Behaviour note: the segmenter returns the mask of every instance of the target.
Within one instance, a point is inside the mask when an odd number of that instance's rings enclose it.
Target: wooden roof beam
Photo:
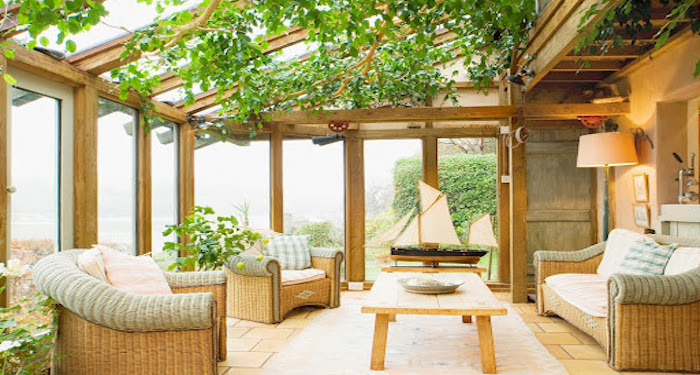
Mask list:
[[[336,120],[348,121],[352,123],[412,122],[427,122],[504,119],[517,116],[521,110],[522,115],[529,119],[555,120],[570,119],[576,119],[580,116],[602,115],[611,116],[626,114],[630,111],[629,103],[592,104],[587,103],[574,103],[570,104],[533,104],[506,106],[443,107],[413,107],[336,110],[281,112],[269,112],[270,119],[266,123],[278,124],[313,124],[326,126],[329,121]],[[212,116],[205,117],[211,121],[222,120]]]
[[[603,3],[599,0],[577,0],[575,1],[567,1],[562,8],[573,4],[577,5],[564,12],[560,9],[557,13],[562,13],[561,17],[554,15],[550,21],[554,23],[547,28],[553,30],[551,34],[545,30],[540,34],[546,36],[541,42],[535,43],[539,37],[527,47],[526,54],[534,57],[531,61],[525,62],[521,57],[515,64],[516,69],[526,65],[535,71],[535,75],[530,81],[526,90],[530,89],[548,74],[550,70],[572,51],[580,39],[592,26],[595,22],[605,15],[606,11],[618,6],[623,0],[611,0]],[[599,12],[589,18],[585,25],[583,25],[584,32],[579,32],[580,17],[596,3],[599,7]]]
[[[588,61],[587,63],[576,61],[561,61],[551,69],[552,72],[588,72],[592,71],[597,72],[613,72],[618,70],[625,66],[626,60],[602,60],[598,61]]]
[[[33,50],[29,50],[22,46],[12,43],[15,53],[15,58],[12,60],[8,60],[8,64],[23,69],[40,76],[60,82],[73,87],[77,87],[85,85],[94,87],[99,91],[101,96],[120,102],[122,102],[118,97],[119,91],[119,87],[115,84],[78,68],[64,61],[57,60],[39,52]],[[187,115],[183,111],[161,102],[152,100],[158,115],[168,119],[180,123],[187,122]],[[138,93],[134,91],[130,91],[129,96],[124,102],[135,108],[139,108],[141,103],[141,99]]]

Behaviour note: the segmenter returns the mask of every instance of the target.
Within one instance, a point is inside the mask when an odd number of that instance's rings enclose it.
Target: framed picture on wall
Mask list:
[[[633,204],[634,220],[636,225],[642,227],[648,228],[651,226],[650,219],[650,212],[648,204]]]
[[[633,181],[635,201],[639,202],[648,202],[649,198],[648,183],[648,175],[644,173],[640,174],[632,175]]]

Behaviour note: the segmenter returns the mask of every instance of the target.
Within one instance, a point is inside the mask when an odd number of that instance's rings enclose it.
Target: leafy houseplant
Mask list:
[[[52,357],[52,350],[56,332],[57,314],[55,314],[55,305],[52,299],[38,292],[33,298],[26,298],[21,300],[15,305],[5,308],[0,308],[0,374],[15,374],[19,375],[48,374]],[[13,259],[6,265],[0,262],[0,294],[6,289],[6,283],[17,284],[18,279],[27,275],[31,272],[29,266],[21,266],[19,260]]]
[[[176,262],[169,267],[170,271],[175,269],[188,270],[196,269],[201,270],[212,270],[221,268],[233,256],[239,254],[257,241],[262,240],[262,236],[256,232],[240,227],[237,219],[233,216],[215,216],[214,210],[209,207],[194,206],[191,214],[186,217],[183,223],[176,225],[168,225],[163,233],[164,237],[174,233],[179,237],[186,239],[185,243],[171,242],[165,242],[164,250],[178,255]],[[242,268],[243,264],[239,263],[237,267]]]

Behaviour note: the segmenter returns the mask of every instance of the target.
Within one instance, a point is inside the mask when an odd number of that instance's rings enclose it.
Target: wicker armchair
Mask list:
[[[178,273],[164,273],[175,295],[139,295],[129,294],[90,276],[80,270],[76,264],[78,255],[85,250],[68,250],[51,255],[39,261],[34,268],[34,282],[39,290],[56,301],[59,315],[55,357],[52,373],[77,375],[84,374],[217,374],[217,354],[223,359],[226,355],[225,298],[225,275],[223,271]]]
[[[340,250],[311,247],[311,260],[313,268],[325,270],[326,278],[294,285],[281,286],[281,265],[275,258],[265,257],[261,262],[253,255],[242,254],[231,259],[226,269],[227,281],[227,296],[228,316],[240,319],[269,323],[280,322],[289,311],[297,307],[307,305],[314,305],[334,308],[340,305],[340,269],[344,255]],[[246,267],[239,269],[235,266],[240,262],[244,263]]]
[[[605,248],[605,243],[600,243],[582,250],[570,252],[539,251],[534,254],[537,290],[537,308],[540,315],[556,314],[595,338],[606,349],[609,365],[618,370],[640,370],[700,372],[700,267],[678,275],[652,276],[613,274],[608,281],[608,316],[600,318],[590,316],[560,298],[545,282],[546,277],[563,273],[595,273]],[[690,239],[659,235],[650,235],[653,239],[662,244],[677,243],[681,246],[700,247],[700,239]]]

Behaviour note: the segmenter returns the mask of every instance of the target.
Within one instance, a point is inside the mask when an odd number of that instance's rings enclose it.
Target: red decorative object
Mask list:
[[[593,129],[596,128],[603,126],[607,118],[606,116],[579,116],[578,119],[585,127]]]
[[[338,121],[332,120],[334,121],[329,121],[328,126],[329,129],[334,132],[339,133],[344,131],[348,129],[349,127],[349,121]]]

